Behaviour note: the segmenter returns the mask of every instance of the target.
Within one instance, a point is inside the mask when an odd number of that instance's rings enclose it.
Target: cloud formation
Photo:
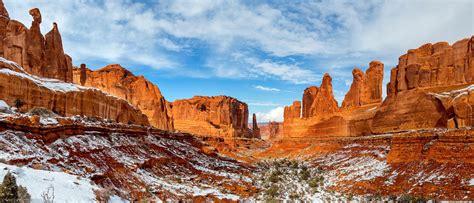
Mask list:
[[[281,90],[277,88],[276,88],[261,86],[262,85],[258,85],[254,86],[254,88],[259,90],[266,91],[274,92],[278,92]]]
[[[266,122],[273,121],[282,122],[283,120],[284,107],[277,107],[267,112],[259,112],[255,113],[257,118],[258,122]]]
[[[211,77],[245,79],[271,79],[293,84],[309,84],[318,82],[323,72],[329,72],[334,76],[355,66],[366,64],[373,59],[379,59],[386,63],[389,67],[395,65],[399,56],[408,49],[417,47],[426,42],[447,41],[451,42],[472,35],[473,2],[469,0],[444,1],[440,0],[389,1],[383,0],[355,1],[346,0],[336,1],[323,0],[319,1],[302,0],[297,2],[267,1],[180,0],[174,1],[161,0],[153,1],[121,0],[78,0],[64,1],[42,0],[4,0],[12,17],[29,25],[32,19],[28,14],[29,8],[38,7],[43,11],[43,32],[49,30],[53,21],[58,21],[64,40],[65,49],[77,61],[83,62],[92,60],[112,63],[133,63],[163,70],[163,74],[181,75],[191,77],[204,75]],[[341,74],[341,81],[350,79],[350,74]],[[199,56],[200,60],[195,60],[194,56]]]

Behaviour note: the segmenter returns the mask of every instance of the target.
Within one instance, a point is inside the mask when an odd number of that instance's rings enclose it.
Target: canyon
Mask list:
[[[425,44],[400,56],[398,65],[391,69],[386,98],[383,94],[384,63],[377,61],[370,62],[365,72],[358,68],[352,70],[353,81],[341,104],[335,99],[332,78],[328,73],[324,74],[320,85],[307,87],[303,92],[302,99],[284,107],[283,122],[258,123],[256,113],[250,116],[248,104],[230,96],[197,96],[168,102],[158,87],[143,76],[137,76],[119,64],[112,64],[93,71],[84,64],[74,68],[71,57],[64,53],[61,36],[57,23],[44,37],[39,29],[43,18],[38,8],[29,10],[33,20],[29,29],[18,21],[11,20],[1,0],[0,1],[0,150],[0,164],[6,169],[24,167],[37,171],[53,171],[73,176],[81,180],[70,184],[88,184],[93,201],[108,201],[111,195],[127,201],[170,201],[223,202],[283,200],[296,199],[307,201],[371,201],[400,199],[408,195],[435,200],[474,200],[474,127],[474,36],[452,43],[442,42]]]

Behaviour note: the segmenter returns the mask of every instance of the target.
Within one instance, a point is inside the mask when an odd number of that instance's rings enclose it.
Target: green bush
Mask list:
[[[264,193],[268,196],[271,197],[275,197],[277,196],[279,192],[279,188],[278,185],[274,184],[272,184],[272,186]]]
[[[1,185],[0,186],[0,203],[28,203],[31,201],[31,197],[28,193],[26,188],[21,186],[17,186],[16,179],[9,171],[5,176]]]

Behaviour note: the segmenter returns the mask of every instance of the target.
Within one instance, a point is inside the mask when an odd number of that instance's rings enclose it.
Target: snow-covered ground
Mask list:
[[[50,197],[54,196],[54,202],[67,202],[71,203],[76,202],[95,202],[96,198],[94,192],[98,187],[92,184],[88,179],[84,179],[77,176],[67,174],[63,172],[57,172],[38,170],[27,167],[21,167],[0,163],[0,179],[2,180],[9,170],[16,178],[17,184],[26,187],[31,197],[33,203],[42,203],[44,194],[48,193]]]

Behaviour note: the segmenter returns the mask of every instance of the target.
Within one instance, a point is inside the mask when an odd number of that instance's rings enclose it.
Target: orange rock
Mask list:
[[[134,74],[117,64],[112,64],[96,71],[89,70],[83,65],[78,69],[74,69],[74,83],[82,85],[97,88],[110,94],[126,100],[137,107],[146,115],[147,115],[151,125],[164,130],[174,130],[172,118],[168,114],[167,102],[156,85],[147,80],[142,76],[135,76]]]
[[[61,36],[55,22],[53,29],[45,37],[41,34],[40,25],[42,21],[42,16],[38,8],[31,9],[29,13],[34,18],[30,29],[27,28],[19,22],[8,18],[8,13],[2,3],[0,5],[0,15],[4,16],[0,20],[0,56],[15,62],[24,68],[28,72],[39,76],[58,79],[67,82],[72,82],[72,59],[64,53]]]
[[[261,135],[262,139],[269,140],[279,139],[282,138],[283,134],[283,123],[271,121],[267,123],[259,126],[260,128]]]
[[[311,107],[316,97],[316,96],[319,92],[319,88],[315,86],[311,86],[307,88],[304,91],[302,102],[303,102],[303,108],[302,117],[305,118],[309,118],[311,113],[311,111],[310,113]]]
[[[342,108],[348,109],[365,105],[370,104],[378,103],[382,101],[382,89],[383,73],[383,69],[384,65],[380,62],[376,61],[372,61],[367,69],[366,74],[357,68],[354,69],[352,73],[353,75],[353,82],[350,89],[346,95],[342,104]]]
[[[106,94],[100,90],[94,89],[82,89],[67,91],[60,91],[48,88],[42,84],[38,84],[39,80],[35,81],[31,80],[31,76],[27,77],[2,72],[0,75],[0,98],[13,107],[16,99],[21,99],[25,104],[21,109],[25,112],[35,107],[43,107],[48,109],[59,115],[66,116],[70,116],[81,115],[91,117],[99,117],[112,120],[126,124],[129,123],[148,125],[148,119],[144,114],[126,101]],[[0,62],[0,70],[7,69],[15,69],[9,64]],[[57,86],[64,86],[68,83],[55,82]]]
[[[171,103],[171,107],[175,129],[184,132],[200,135],[226,138],[251,137],[251,133],[248,127],[248,108],[246,104],[234,98],[226,96],[216,96],[212,97],[200,96],[196,96],[190,99],[177,100]]]
[[[284,111],[284,119],[299,118],[301,117],[301,102],[299,101],[294,101],[292,105],[290,106],[285,106]]]
[[[306,111],[310,113],[308,113],[308,117],[319,116],[327,116],[333,114],[338,111],[338,104],[334,97],[332,85],[332,80],[331,76],[327,73],[325,73],[321,84],[318,92],[314,98],[314,99],[310,108],[311,109],[303,109],[303,111]]]
[[[260,139],[261,137],[260,133],[260,129],[259,129],[257,121],[256,114],[253,114],[252,119],[252,137],[255,138]]]

